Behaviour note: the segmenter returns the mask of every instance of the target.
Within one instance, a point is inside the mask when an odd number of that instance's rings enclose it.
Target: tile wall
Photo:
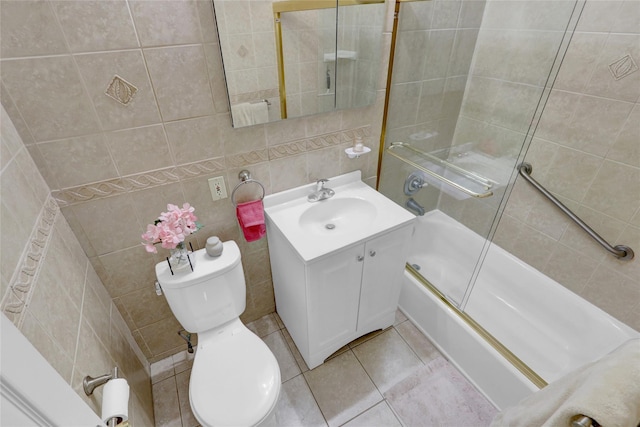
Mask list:
[[[102,388],[98,388],[90,398],[86,396],[82,387],[82,380],[86,375],[97,376],[110,372],[117,365],[122,376],[128,380],[131,388],[129,415],[134,425],[145,426],[154,425],[149,364],[135,342],[129,329],[91,265],[54,199],[49,188],[39,172],[4,108],[0,108],[1,203],[0,304],[3,315],[8,317],[66,381],[99,416],[101,409]],[[1,345],[12,345],[3,341]]]
[[[386,59],[382,63],[375,106],[337,112],[238,129],[232,129],[211,1],[207,0],[189,1],[45,1],[31,2],[3,0],[0,4],[2,22],[0,52],[2,102],[95,271],[146,357],[153,362],[185,349],[185,343],[176,333],[181,328],[163,298],[154,294],[154,264],[162,260],[167,253],[147,254],[140,244],[140,235],[170,203],[191,202],[205,227],[190,239],[198,249],[210,234],[237,241],[241,248],[248,292],[244,321],[251,321],[273,311],[275,307],[266,239],[250,244],[243,240],[230,199],[211,201],[207,178],[224,175],[229,195],[238,181],[238,171],[247,168],[271,193],[359,169],[366,181],[374,186],[377,167],[377,148],[383,109]],[[103,93],[116,75],[138,88],[127,106]],[[374,149],[370,155],[349,161],[343,153],[357,135],[363,136],[365,143]],[[391,28],[387,19],[383,45],[389,46]],[[255,192],[240,197],[256,197]]]
[[[640,23],[640,2],[632,0],[612,1],[587,2],[525,160],[533,165],[532,176],[546,187],[604,238],[613,244],[624,244],[635,250],[636,258],[630,262],[620,261],[610,255],[525,182],[517,181],[496,234],[495,241],[504,248],[633,328],[640,330],[640,179]]]

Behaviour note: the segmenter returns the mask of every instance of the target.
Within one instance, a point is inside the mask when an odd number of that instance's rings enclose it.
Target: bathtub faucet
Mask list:
[[[425,209],[417,202],[412,198],[409,198],[406,203],[406,207],[411,210],[417,213],[417,215],[422,216],[425,214]]]

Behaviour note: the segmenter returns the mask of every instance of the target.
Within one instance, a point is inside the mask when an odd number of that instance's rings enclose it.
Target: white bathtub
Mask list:
[[[439,290],[452,301],[458,304],[462,302],[467,286],[472,276],[477,261],[485,243],[485,239],[438,210],[427,212],[424,216],[417,218],[411,251],[407,262],[412,265],[431,283],[438,286]]]
[[[493,244],[489,248],[464,311],[549,384],[577,367],[601,357],[629,339],[640,337],[640,334],[499,247]],[[410,274],[406,272],[400,303],[401,309],[499,409],[512,405],[538,388],[496,351],[445,304]],[[407,262],[420,265],[420,273],[452,300],[461,301],[466,283],[462,279],[470,277],[485,239],[439,211],[432,211],[419,218],[414,237],[414,252]]]

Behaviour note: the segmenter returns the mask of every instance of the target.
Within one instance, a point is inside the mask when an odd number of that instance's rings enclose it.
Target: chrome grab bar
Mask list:
[[[621,260],[630,260],[634,258],[634,252],[630,247],[623,245],[612,246],[575,214],[532,177],[531,178],[532,165],[523,161],[518,167],[519,174],[566,214],[573,221],[609,252]]]

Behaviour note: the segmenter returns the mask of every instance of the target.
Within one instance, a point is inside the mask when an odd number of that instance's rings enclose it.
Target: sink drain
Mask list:
[[[335,225],[330,223],[331,224],[326,224],[325,227],[326,229],[331,230],[335,229]]]

